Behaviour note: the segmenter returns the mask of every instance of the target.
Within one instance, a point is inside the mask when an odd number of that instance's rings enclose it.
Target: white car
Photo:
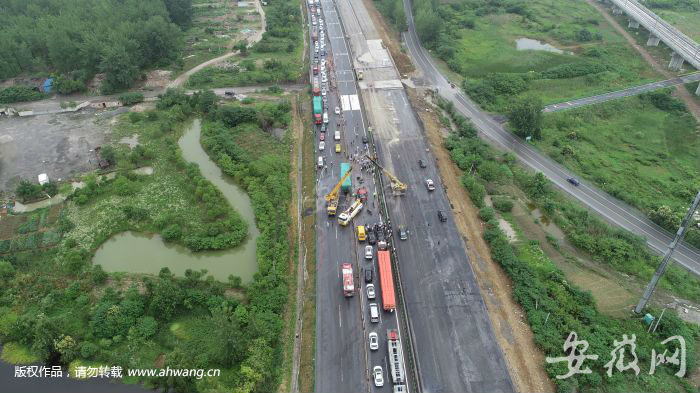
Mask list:
[[[340,109],[337,105],[335,108],[335,113],[336,115],[340,115]]]
[[[383,372],[382,367],[380,366],[375,366],[373,369],[373,373],[374,383],[376,387],[381,387],[384,385]]]
[[[324,74],[324,76],[322,76],[322,82],[325,83],[327,82],[327,78]]]
[[[323,151],[325,148],[325,142],[323,141],[322,140],[319,144],[319,151]]]
[[[367,284],[366,287],[367,295],[368,299],[370,299],[371,300],[376,298],[375,288],[373,284]]]
[[[373,259],[373,248],[371,245],[367,245],[365,248],[365,259]]]
[[[370,350],[378,350],[379,346],[378,338],[378,334],[375,332],[370,332],[368,336],[369,342],[369,346]]]
[[[426,186],[429,191],[434,191],[435,189],[434,183],[433,180],[429,179],[426,179]]]
[[[325,87],[321,92],[322,96],[326,96],[327,93]]]

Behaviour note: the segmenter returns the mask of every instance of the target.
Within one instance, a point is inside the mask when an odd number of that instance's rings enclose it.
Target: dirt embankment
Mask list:
[[[408,55],[404,52],[400,43],[400,38],[395,28],[387,25],[384,19],[374,5],[373,0],[363,0],[365,6],[372,20],[375,27],[382,38],[384,44],[389,50],[397,68],[401,75],[407,75],[413,72],[415,69]]]
[[[460,185],[461,172],[453,162],[444,146],[440,126],[433,107],[415,90],[408,90],[410,101],[423,123],[426,136],[429,142],[450,202],[453,208],[456,225],[467,243],[467,251],[494,328],[494,332],[506,358],[510,374],[517,392],[554,392],[555,388],[544,369],[544,355],[535,345],[532,331],[526,321],[524,312],[512,297],[512,283],[499,264],[491,259],[490,250],[482,236],[484,228],[466,190]]]

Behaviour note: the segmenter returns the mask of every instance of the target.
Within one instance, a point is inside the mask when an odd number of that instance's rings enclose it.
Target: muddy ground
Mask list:
[[[73,114],[47,115],[28,117],[20,117],[0,118],[0,192],[12,192],[21,179],[27,179],[36,182],[39,173],[47,173],[50,180],[67,179],[73,175],[97,168],[94,149],[104,143],[110,131],[110,125],[117,114],[124,112],[127,108],[120,108],[115,110],[101,111],[87,109],[81,112]]]

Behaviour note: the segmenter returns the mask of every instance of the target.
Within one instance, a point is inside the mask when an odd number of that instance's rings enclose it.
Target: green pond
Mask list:
[[[249,223],[249,236],[243,244],[231,250],[200,252],[194,253],[182,246],[166,244],[159,235],[150,235],[131,232],[126,232],[115,235],[97,250],[93,263],[101,265],[107,272],[124,272],[157,274],[162,267],[168,267],[174,274],[183,275],[186,269],[198,270],[205,269],[217,280],[226,281],[231,274],[241,277],[245,283],[250,281],[257,269],[255,245],[259,232],[255,224],[251,202],[247,194],[216,166],[210,159],[199,143],[201,132],[201,122],[197,118],[179,141],[183,156],[188,161],[198,164],[203,175],[220,190],[228,202]]]

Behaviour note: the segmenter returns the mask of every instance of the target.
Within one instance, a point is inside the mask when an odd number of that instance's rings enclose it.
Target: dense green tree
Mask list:
[[[166,64],[176,60],[181,36],[180,29],[172,21],[186,26],[192,18],[191,0],[64,0],[59,2],[51,1],[35,1],[31,2],[11,1],[3,2],[0,18],[0,40],[4,43],[0,49],[0,80],[27,72],[55,71],[61,76],[55,82],[56,91],[63,94],[83,90],[85,82],[97,72],[106,72],[106,83],[104,90],[113,91],[125,88],[139,75],[139,69]]]
[[[425,45],[430,46],[434,45],[437,41],[441,24],[440,19],[433,9],[426,6],[427,7],[416,7],[415,23],[416,31],[421,40]]]
[[[15,193],[18,197],[24,201],[28,201],[40,198],[43,194],[42,187],[38,184],[33,183],[26,180],[21,180],[15,191]]]
[[[165,5],[167,9],[171,20],[178,25],[182,27],[188,26],[191,22],[193,13],[192,4],[192,0],[164,0]]]
[[[515,133],[524,138],[528,136],[532,136],[536,139],[541,139],[541,132],[543,120],[542,110],[543,106],[541,99],[534,97],[526,97],[513,104],[509,112],[509,121]]]

